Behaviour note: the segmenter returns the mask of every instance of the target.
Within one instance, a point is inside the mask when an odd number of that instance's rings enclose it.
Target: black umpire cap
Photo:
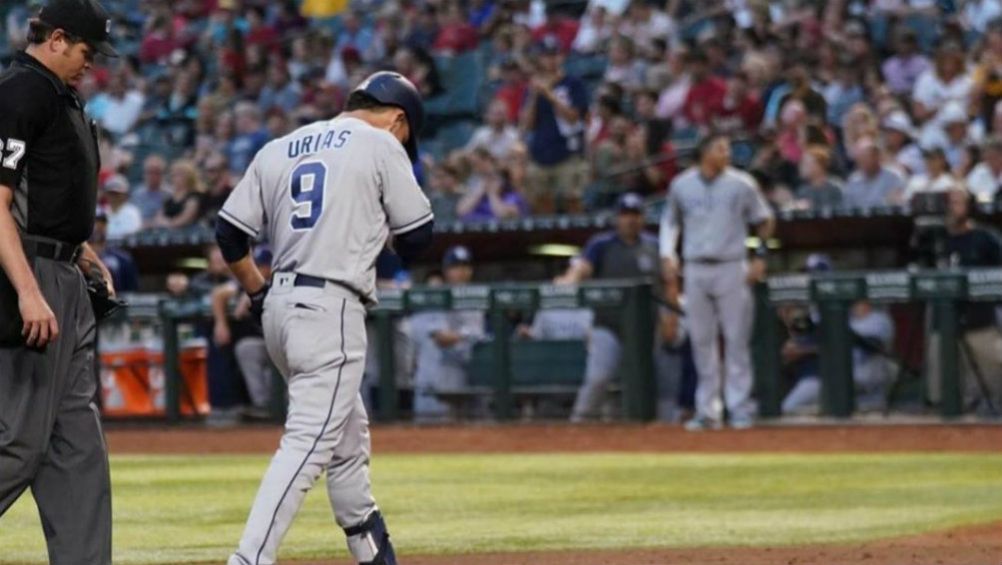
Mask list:
[[[50,0],[39,13],[38,19],[55,28],[61,29],[68,33],[81,39],[101,54],[111,57],[118,57],[118,53],[109,42],[111,29],[111,21],[110,16],[97,0]]]

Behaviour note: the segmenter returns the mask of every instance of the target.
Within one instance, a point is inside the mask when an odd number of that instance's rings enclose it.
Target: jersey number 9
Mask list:
[[[327,166],[321,162],[304,162],[296,167],[291,176],[291,187],[290,195],[294,203],[294,208],[291,218],[291,226],[293,230],[306,230],[314,227],[322,214],[327,173]]]

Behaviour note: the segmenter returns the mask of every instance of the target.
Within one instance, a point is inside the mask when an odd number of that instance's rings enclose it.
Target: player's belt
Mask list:
[[[47,238],[42,238],[21,234],[22,246],[27,257],[36,258],[42,258],[64,262],[75,262],[79,255],[81,250],[81,246]]]
[[[328,284],[340,287],[350,292],[357,297],[364,305],[370,301],[358,291],[350,286],[339,281],[326,279],[304,274],[296,274],[293,280],[293,286],[298,287],[304,287],[325,288]]]

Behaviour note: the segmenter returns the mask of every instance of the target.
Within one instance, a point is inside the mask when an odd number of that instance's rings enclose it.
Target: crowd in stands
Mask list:
[[[558,3],[524,0],[359,0],[335,18],[311,19],[302,16],[297,0],[109,0],[122,59],[105,61],[80,88],[89,112],[103,130],[103,199],[112,209],[114,237],[145,227],[178,227],[209,222],[260,146],[304,123],[337,115],[349,90],[374,69],[395,69],[410,78],[427,97],[432,117],[427,146],[416,172],[442,221],[516,218],[523,215],[605,209],[627,191],[654,198],[663,194],[691,144],[708,131],[724,131],[735,137],[734,163],[752,172],[776,210],[903,205],[917,194],[964,185],[983,202],[995,201],[1002,172],[1002,4],[997,0],[669,1],[622,0]],[[8,5],[5,29],[7,53],[24,45],[27,19],[40,3],[33,0]],[[479,64],[448,69],[454,62],[472,60]],[[459,97],[474,98],[470,108]]]

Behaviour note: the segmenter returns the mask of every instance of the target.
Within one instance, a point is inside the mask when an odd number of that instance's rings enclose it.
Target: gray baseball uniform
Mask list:
[[[683,254],[687,319],[698,377],[696,396],[697,417],[719,422],[721,416],[718,402],[721,391],[721,373],[718,337],[722,330],[725,343],[726,376],[724,399],[732,419],[751,419],[755,408],[751,396],[753,383],[749,347],[753,308],[750,290],[746,282],[745,242],[748,224],[759,224],[771,217],[771,211],[759,192],[756,181],[749,175],[730,166],[714,179],[705,179],[696,166],[679,175],[672,183],[661,222],[661,257],[674,258],[680,227],[683,232]]]
[[[265,233],[273,249],[274,282],[265,302],[263,325],[268,353],[289,384],[289,409],[284,436],[259,489],[237,552],[228,560],[230,565],[267,565],[275,562],[278,547],[309,489],[321,473],[326,470],[328,495],[338,524],[345,529],[360,525],[377,507],[370,491],[368,419],[359,392],[363,372],[366,343],[364,302],[375,302],[375,261],[390,232],[403,234],[432,220],[431,206],[415,180],[405,148],[389,133],[351,116],[310,124],[266,145],[255,157],[249,169],[220,211],[220,216],[255,238]],[[364,535],[348,535],[348,547],[359,562],[371,561],[376,550]]]

